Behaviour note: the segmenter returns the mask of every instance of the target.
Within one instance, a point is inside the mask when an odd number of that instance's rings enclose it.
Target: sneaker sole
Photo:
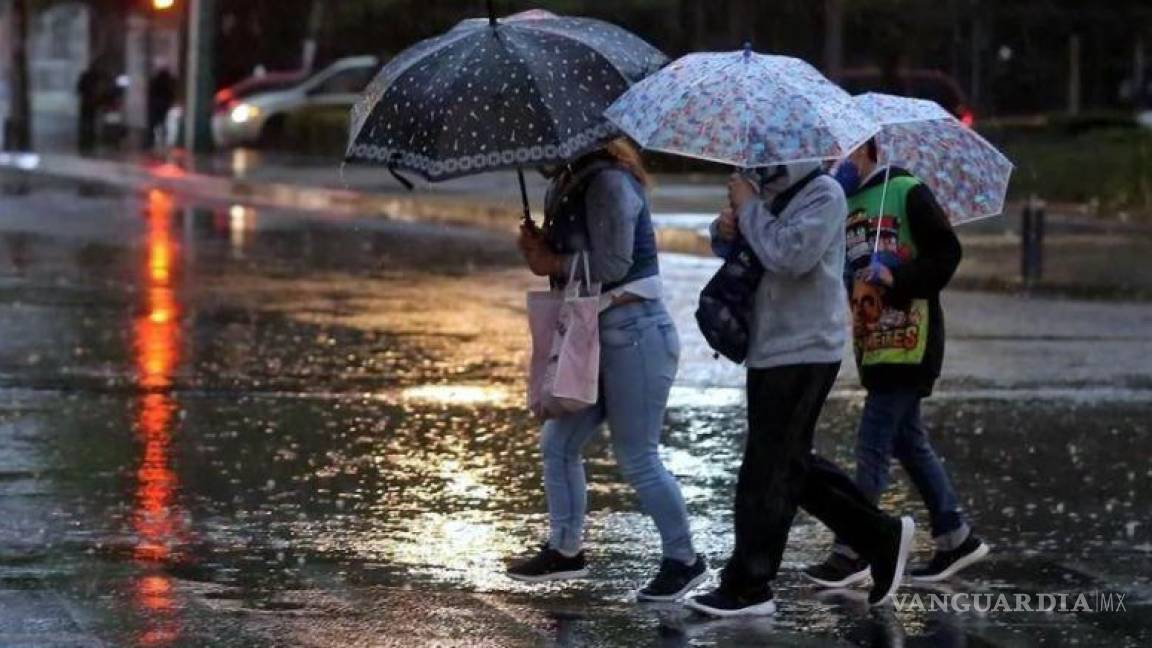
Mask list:
[[[874,607],[882,605],[890,600],[902,583],[908,558],[914,538],[915,524],[911,517],[905,516],[901,518],[901,535],[896,566],[891,585],[885,595],[870,605]]]
[[[811,582],[826,588],[835,589],[847,588],[867,580],[871,576],[870,567],[848,576],[838,581],[832,581],[820,579],[803,572],[802,573],[805,578]]]
[[[777,610],[774,600],[770,600],[763,603],[734,610],[728,610],[713,608],[691,599],[684,603],[689,608],[693,610],[712,617],[725,618],[744,616],[770,616],[775,614]]]
[[[985,543],[981,542],[980,546],[972,552],[964,556],[956,561],[946,569],[938,574],[934,575],[911,576],[911,581],[916,582],[929,583],[938,582],[949,579],[962,570],[984,559],[990,553],[990,547]]]
[[[534,583],[558,580],[563,580],[583,578],[589,574],[587,568],[579,570],[560,572],[555,572],[538,576],[533,576],[505,573],[508,577],[516,581]]]
[[[683,596],[697,587],[708,579],[710,575],[708,571],[705,571],[687,583],[683,588],[674,594],[666,595],[653,595],[645,594],[640,591],[636,592],[636,600],[640,602],[671,602],[680,600]]]

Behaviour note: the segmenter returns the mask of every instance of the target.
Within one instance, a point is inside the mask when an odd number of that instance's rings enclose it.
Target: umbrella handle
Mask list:
[[[386,167],[389,172],[407,191],[414,191],[414,184],[398,172],[393,165],[389,165]]]
[[[874,243],[873,258],[879,251],[880,236],[886,204],[886,198],[888,190],[888,186],[890,177],[891,166],[890,165],[885,168],[884,186],[882,192],[880,205],[876,228],[876,237]]]
[[[522,168],[517,167],[517,172],[523,208],[522,224],[536,227],[532,219],[524,175]]]
[[[487,0],[487,7],[488,15],[490,26],[497,27],[497,19],[495,11],[494,4],[493,0]]]

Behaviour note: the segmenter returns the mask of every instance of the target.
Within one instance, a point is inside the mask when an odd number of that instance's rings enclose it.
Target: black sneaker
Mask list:
[[[825,588],[845,588],[865,581],[870,575],[870,569],[867,561],[861,558],[854,559],[834,551],[829,556],[823,563],[806,566],[802,571],[803,575],[809,580]]]
[[[668,558],[663,559],[658,573],[648,585],[638,591],[636,595],[638,601],[673,601],[678,600],[687,593],[699,585],[708,578],[706,559],[703,554],[697,554],[695,562],[691,565],[687,565],[679,561]]]
[[[765,593],[755,596],[743,596],[727,590],[722,586],[709,593],[688,599],[684,604],[689,608],[700,613],[715,617],[758,616],[769,616],[775,614],[776,607],[771,590],[765,587]]]
[[[531,582],[580,578],[588,575],[584,550],[572,557],[568,557],[544,543],[536,555],[528,559],[513,564],[506,571],[507,576],[518,581]]]
[[[950,578],[962,570],[978,562],[986,557],[990,550],[989,546],[971,532],[965,541],[956,549],[947,551],[936,551],[929,563],[912,570],[911,575],[913,581],[924,582],[937,582]]]
[[[899,587],[903,577],[908,555],[913,541],[915,526],[911,517],[906,516],[897,520],[893,520],[882,541],[877,556],[871,563],[871,574],[873,581],[873,586],[869,594],[869,605],[876,606],[887,602]]]

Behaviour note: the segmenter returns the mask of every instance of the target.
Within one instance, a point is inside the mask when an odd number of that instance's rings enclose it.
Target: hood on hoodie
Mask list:
[[[822,168],[822,164],[816,160],[811,162],[800,162],[757,168],[750,171],[759,187],[762,199],[767,199],[786,191],[813,172]]]

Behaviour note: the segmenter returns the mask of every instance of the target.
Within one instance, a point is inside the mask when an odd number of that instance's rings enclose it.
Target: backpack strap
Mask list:
[[[592,160],[568,171],[569,176],[563,187],[558,188],[554,195],[550,195],[546,206],[545,227],[547,227],[551,220],[555,217],[556,207],[566,196],[577,196],[582,202],[584,193],[591,182],[600,172],[613,168],[613,165],[601,160]],[[582,203],[579,209],[583,209]]]

